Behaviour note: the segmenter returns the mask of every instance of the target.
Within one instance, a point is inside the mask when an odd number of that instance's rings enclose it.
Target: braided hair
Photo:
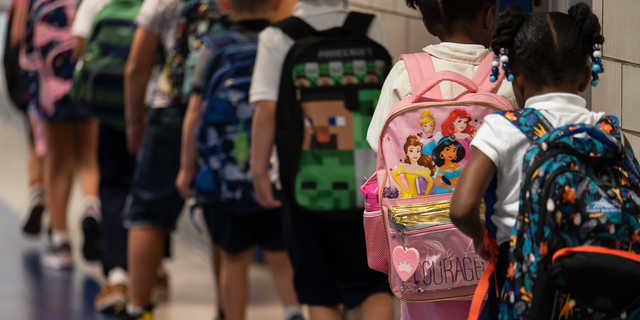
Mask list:
[[[441,30],[445,32],[452,29],[458,22],[471,22],[476,21],[478,15],[486,6],[497,6],[497,0],[405,0],[408,7],[412,9],[419,9],[425,22],[431,30]]]
[[[541,87],[547,84],[559,85],[566,81],[574,81],[578,80],[593,53],[595,44],[602,44],[605,40],[601,33],[601,26],[597,17],[585,3],[579,3],[570,8],[567,14],[557,12],[528,14],[518,5],[510,5],[500,12],[491,47],[495,53],[499,55],[501,47],[508,49],[509,61],[512,71],[523,76],[527,82],[537,87]]]

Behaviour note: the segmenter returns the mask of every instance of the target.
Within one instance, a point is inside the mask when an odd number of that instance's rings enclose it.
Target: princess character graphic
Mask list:
[[[441,127],[442,129],[442,134],[446,137],[452,136],[454,138],[464,147],[466,156],[460,160],[460,164],[465,165],[469,159],[470,153],[470,144],[477,129],[469,123],[472,121],[470,113],[463,109],[457,108],[452,111],[447,119],[443,123]]]
[[[436,194],[446,193],[451,191],[456,187],[461,171],[464,166],[459,162],[465,157],[466,152],[462,145],[457,140],[451,136],[442,139],[432,153],[434,161],[438,169],[434,182],[438,188]]]
[[[423,144],[422,153],[426,155],[431,155],[437,144],[443,136],[441,132],[435,132],[436,124],[432,111],[428,110],[424,110],[421,112],[420,125],[422,128],[422,137],[424,138],[419,141]]]
[[[392,172],[392,176],[401,189],[401,198],[410,198],[422,195],[428,195],[433,187],[433,176],[436,168],[431,157],[422,153],[423,145],[415,135],[410,135],[407,139],[404,145],[404,150],[406,157],[404,163],[400,163],[397,170]],[[400,178],[400,174],[404,176],[407,188]]]

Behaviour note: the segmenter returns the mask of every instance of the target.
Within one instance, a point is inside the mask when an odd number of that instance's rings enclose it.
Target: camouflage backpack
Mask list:
[[[209,0],[186,0],[182,15],[176,29],[176,37],[174,47],[167,58],[163,71],[169,81],[169,93],[176,102],[182,105],[187,104],[191,91],[191,80],[197,57],[197,53],[201,43],[200,38],[206,36],[222,32],[226,30],[228,23],[227,17],[219,11],[215,1]]]

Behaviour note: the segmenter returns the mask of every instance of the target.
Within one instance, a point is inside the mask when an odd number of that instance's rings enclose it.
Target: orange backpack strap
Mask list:
[[[480,314],[483,300],[489,289],[490,281],[490,276],[495,273],[497,264],[497,259],[499,251],[499,248],[495,239],[491,237],[488,231],[485,231],[484,240],[485,248],[490,252],[490,260],[476,288],[473,298],[469,315],[468,320],[477,320]],[[494,276],[496,290],[495,294],[499,297],[499,290],[496,276]]]
[[[492,92],[497,86],[501,84],[505,74],[502,70],[502,64],[500,61],[500,66],[498,67],[500,70],[497,81],[493,82],[490,81],[490,76],[492,73],[492,65],[494,58],[495,54],[491,51],[485,58],[476,72],[472,78],[472,81],[476,83],[478,87],[488,92]]]

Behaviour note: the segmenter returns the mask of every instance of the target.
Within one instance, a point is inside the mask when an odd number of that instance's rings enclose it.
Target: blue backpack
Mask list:
[[[209,80],[203,85],[203,110],[197,133],[197,145],[199,152],[199,171],[196,176],[195,189],[197,198],[207,195],[207,200],[227,205],[240,213],[250,213],[262,210],[255,199],[249,163],[250,140],[253,110],[249,103],[249,91],[257,50],[257,34],[242,34],[230,31],[225,33],[202,38],[203,42],[214,51],[215,55],[207,74]]]
[[[620,142],[621,134],[615,118],[607,117],[599,121],[596,126],[581,124],[569,125],[554,129],[541,113],[532,108],[500,113],[519,128],[532,143],[525,154],[518,216],[511,240],[510,263],[505,284],[500,299],[500,320],[523,319],[551,319],[555,320],[584,319],[640,319],[640,168],[632,152],[624,148]]]

